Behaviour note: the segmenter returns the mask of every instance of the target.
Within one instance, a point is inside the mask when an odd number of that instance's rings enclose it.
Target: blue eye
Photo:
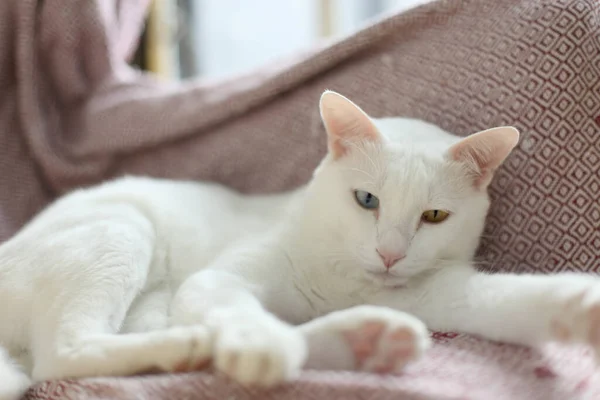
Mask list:
[[[362,208],[369,209],[377,209],[379,205],[379,199],[371,193],[365,191],[359,190],[355,190],[354,195],[357,202]]]

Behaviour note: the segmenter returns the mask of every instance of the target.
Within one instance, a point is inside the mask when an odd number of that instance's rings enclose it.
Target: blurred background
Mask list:
[[[153,0],[142,41],[135,58],[135,64],[142,69],[151,71],[166,79],[179,79],[195,77],[219,78],[228,75],[241,73],[310,46],[319,41],[346,35],[358,29],[369,21],[395,9],[405,8],[421,0]]]

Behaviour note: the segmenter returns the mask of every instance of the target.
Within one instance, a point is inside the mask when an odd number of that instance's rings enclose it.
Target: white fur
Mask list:
[[[421,318],[431,329],[454,330],[517,343],[535,344],[552,338],[580,340],[599,346],[597,313],[600,297],[596,279],[584,275],[540,276],[484,275],[471,268],[470,262],[482,231],[489,203],[485,188],[477,188],[467,167],[447,155],[461,139],[425,122],[400,118],[373,120],[378,135],[361,138],[361,126],[353,123],[353,104],[328,92],[322,97],[323,118],[348,118],[349,132],[328,132],[341,138],[330,151],[348,151],[342,156],[327,155],[309,185],[288,193],[266,196],[246,196],[215,184],[139,178],[126,178],[69,194],[47,208],[0,248],[0,342],[14,355],[24,350],[30,357],[32,379],[132,374],[156,367],[166,371],[193,369],[211,357],[218,369],[243,383],[268,386],[295,377],[306,362],[308,367],[377,370],[376,363],[394,343],[394,332],[409,333],[412,358],[419,356],[430,344]],[[15,398],[27,388],[28,380],[7,361],[0,359],[0,400]],[[344,335],[368,330],[373,322],[384,327],[386,333],[371,339],[376,350],[364,365]],[[376,251],[377,246],[401,247],[407,256],[387,271]],[[381,205],[377,215],[358,206],[352,194],[355,188],[377,194]],[[434,226],[419,222],[423,210],[442,209],[452,212],[447,220]],[[323,103],[339,104],[343,112],[330,116]],[[393,361],[392,370],[400,369],[408,359]]]

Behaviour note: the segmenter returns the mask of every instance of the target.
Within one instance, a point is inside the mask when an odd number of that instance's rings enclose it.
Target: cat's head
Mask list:
[[[358,270],[351,272],[362,274],[385,285],[399,285],[421,272],[442,266],[447,261],[467,261],[472,257],[477,247],[489,206],[487,188],[496,170],[518,142],[519,132],[511,127],[493,128],[461,139],[425,122],[405,119],[372,119],[350,100],[334,92],[327,91],[321,96],[320,106],[321,114],[328,136],[328,154],[316,171],[308,192],[308,204],[319,228],[325,235],[328,255],[333,263]]]

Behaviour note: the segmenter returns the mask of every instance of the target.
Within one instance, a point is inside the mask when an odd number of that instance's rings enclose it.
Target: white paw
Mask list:
[[[153,352],[157,370],[167,372],[181,372],[197,370],[201,369],[209,363],[212,351],[210,333],[208,329],[202,326],[184,326],[182,327],[173,327],[163,331],[152,332],[153,336],[148,351]]]
[[[586,288],[580,290],[576,293],[569,296],[558,309],[550,324],[550,330],[552,339],[562,342],[580,342],[591,345],[595,351],[597,361],[600,361],[600,285],[596,284],[592,284]]]
[[[28,376],[14,365],[12,360],[8,356],[3,348],[0,347],[0,400],[13,400],[20,399],[27,390],[31,383],[31,382]]]
[[[29,379],[23,375],[21,376],[11,376],[11,379],[1,380],[0,383],[0,400],[17,400],[21,398],[25,393],[29,387],[30,383]],[[5,376],[0,376],[0,379],[7,377]]]
[[[304,363],[307,352],[305,338],[293,327],[285,324],[268,315],[254,313],[248,314],[237,313],[233,315],[222,315],[219,322],[214,325],[215,340],[213,361],[217,369],[243,385],[272,386],[296,377],[299,373]]]
[[[328,358],[325,362],[328,368],[340,368],[379,373],[399,373],[408,362],[418,359],[430,345],[430,339],[425,325],[418,319],[408,314],[383,307],[369,306],[360,306],[349,309],[332,313],[307,324],[308,330],[308,335],[312,337],[311,343],[319,343],[318,348],[311,347],[311,360],[313,351],[329,351]],[[333,354],[341,352],[335,350],[336,344],[321,340],[317,336],[344,342],[345,354]],[[335,364],[330,357],[336,357],[344,360]],[[321,365],[316,367],[322,369]]]

